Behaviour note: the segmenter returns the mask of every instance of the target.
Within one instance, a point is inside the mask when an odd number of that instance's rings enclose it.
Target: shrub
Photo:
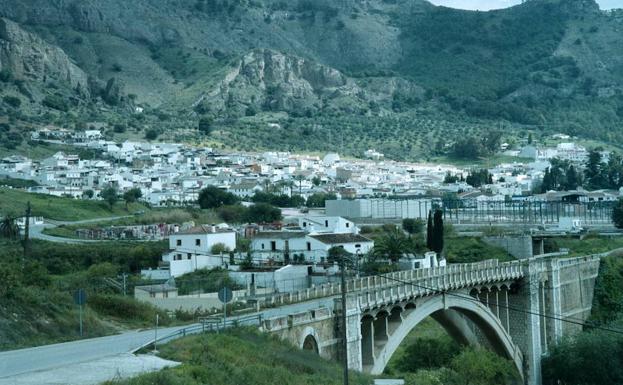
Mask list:
[[[165,311],[156,308],[149,304],[140,302],[130,297],[126,297],[115,295],[103,295],[97,294],[89,297],[87,303],[92,309],[103,315],[149,325],[154,323],[157,315],[159,319],[159,324],[166,326],[170,324],[171,320]]]
[[[61,111],[65,112],[68,110],[68,106],[64,99],[61,97],[57,95],[48,95],[43,99],[42,103],[44,106]]]
[[[4,96],[3,99],[4,102],[15,108],[19,108],[21,104],[21,100],[19,98],[12,96]]]

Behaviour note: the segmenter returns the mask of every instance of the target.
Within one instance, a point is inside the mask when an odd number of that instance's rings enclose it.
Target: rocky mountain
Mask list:
[[[9,71],[17,78],[34,82],[45,83],[49,78],[65,83],[78,92],[88,96],[89,88],[87,74],[72,62],[62,49],[49,44],[34,34],[25,31],[16,23],[7,19],[0,19],[0,71]]]
[[[397,147],[386,134],[385,123],[405,118],[414,136],[425,128],[417,121],[438,121],[437,128],[457,119],[465,130],[476,136],[486,126],[505,124],[515,130],[560,131],[614,141],[623,139],[620,125],[623,118],[623,13],[601,11],[594,0],[533,0],[509,9],[489,12],[472,12],[436,7],[423,0],[160,0],[156,2],[148,0],[0,0],[2,23],[0,65],[6,75],[18,80],[18,86],[7,82],[0,93],[23,99],[25,86],[38,95],[25,111],[36,115],[48,111],[37,103],[50,95],[63,99],[70,110],[77,108],[95,117],[104,108],[109,119],[122,120],[136,104],[161,116],[153,122],[166,131],[177,126],[169,119],[162,119],[162,112],[185,120],[177,125],[184,126],[204,115],[212,116],[222,129],[214,135],[222,143],[227,133],[236,129],[276,113],[308,124],[304,119],[336,116],[354,124],[362,116],[379,118],[382,122],[360,132],[375,139],[378,147]],[[437,131],[428,140],[440,140]]]

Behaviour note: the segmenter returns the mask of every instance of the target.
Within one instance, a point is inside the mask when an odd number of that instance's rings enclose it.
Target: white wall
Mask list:
[[[232,231],[233,232],[221,233],[199,234],[172,234],[169,238],[169,248],[172,249],[179,250],[184,253],[192,253],[203,254],[210,253],[212,248],[215,244],[222,243],[231,250],[236,249],[236,233]],[[200,245],[196,246],[196,239],[200,239]],[[181,239],[181,246],[176,242]]]
[[[206,268],[209,269],[222,266],[223,259],[219,256],[201,255],[193,255],[190,259],[176,260],[170,261],[170,275],[173,277],[177,277],[187,273],[193,272],[193,271]],[[228,256],[225,260],[226,263],[229,258]]]

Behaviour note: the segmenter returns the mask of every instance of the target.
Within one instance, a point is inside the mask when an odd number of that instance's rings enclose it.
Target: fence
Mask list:
[[[443,205],[444,220],[454,223],[504,223],[537,225],[550,224],[558,224],[562,217],[571,217],[580,219],[583,224],[611,224],[612,209],[616,203],[611,201],[570,203],[572,202],[556,201],[547,202],[541,201],[486,201],[444,200]]]

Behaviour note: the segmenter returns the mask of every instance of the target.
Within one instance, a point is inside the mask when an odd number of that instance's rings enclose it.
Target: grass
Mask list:
[[[0,188],[0,215],[19,215],[25,212],[27,202],[31,201],[32,212],[33,216],[42,216],[48,219],[64,221],[74,221],[127,215],[138,210],[150,211],[145,205],[138,203],[130,204],[127,211],[124,203],[116,203],[111,211],[104,201],[84,200],[61,197],[57,197],[45,194],[28,193],[20,190],[15,190],[7,188]]]
[[[207,384],[214,385],[236,384],[257,385],[337,385],[342,383],[342,370],[337,362],[325,360],[314,353],[302,350],[278,339],[274,336],[247,329],[232,329],[224,334],[207,334],[183,338],[159,347],[163,358],[184,363],[178,367],[165,369],[159,372],[147,374],[131,379],[105,383],[109,385],[145,385],[149,384],[170,385],[178,384],[191,385]],[[352,384],[368,385],[373,382],[370,376],[352,372],[350,376]]]
[[[555,245],[561,248],[569,249],[569,256],[571,257],[602,253],[611,251],[617,249],[623,248],[623,237],[604,237],[590,234],[581,240],[577,238],[567,237],[554,238]]]
[[[37,144],[31,145],[25,142],[13,149],[10,149],[0,146],[0,158],[6,157],[12,155],[22,155],[34,160],[41,160],[49,157],[60,151],[68,153],[75,153],[78,151],[76,147],[64,144],[31,142]]]
[[[0,350],[16,349],[45,344],[69,341],[79,339],[79,311],[78,306],[74,305],[71,292],[64,292],[34,287],[22,287],[17,290],[15,298],[3,298],[0,302]],[[102,320],[101,316],[86,306],[84,313],[84,338],[90,338],[113,334],[119,329]]]
[[[481,238],[475,237],[450,237],[445,240],[445,251],[447,258],[450,263],[471,263],[489,259],[497,259],[501,261],[509,261],[515,259],[502,248],[490,245],[484,242]]]
[[[154,267],[167,247],[166,242],[113,242],[82,245],[61,244],[32,240],[30,254],[21,265],[22,249],[20,242],[0,240],[0,327],[0,350],[13,349],[79,339],[78,328],[78,309],[71,295],[79,288],[87,290],[87,305],[84,312],[86,338],[107,335],[131,328],[151,326],[156,313],[160,314],[163,325],[176,322],[163,311],[138,301],[130,296],[126,297],[116,294],[114,289],[105,283],[105,278],[117,278],[119,272],[137,271],[141,267]],[[180,313],[178,319],[182,321],[194,319],[193,315]],[[128,281],[130,287],[139,282],[137,277],[131,276]]]

